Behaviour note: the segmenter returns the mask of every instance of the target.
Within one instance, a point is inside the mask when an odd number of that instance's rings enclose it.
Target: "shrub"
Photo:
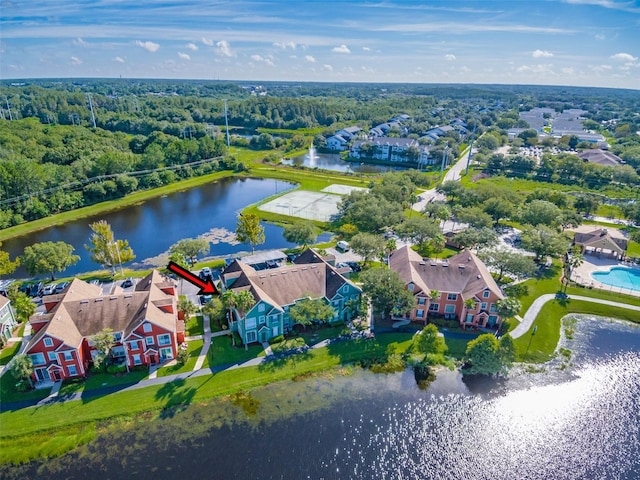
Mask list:
[[[189,359],[190,355],[188,349],[184,347],[181,345],[178,351],[177,357],[176,359],[179,364],[182,365],[186,364]]]
[[[284,335],[279,335],[270,339],[269,339],[268,343],[271,345],[282,342],[285,340]]]
[[[126,371],[126,366],[124,365],[109,365],[106,369],[107,373],[114,374],[118,373],[122,373]]]
[[[21,380],[15,384],[15,387],[16,391],[21,392],[25,392],[31,389],[31,387],[30,383],[26,380]]]

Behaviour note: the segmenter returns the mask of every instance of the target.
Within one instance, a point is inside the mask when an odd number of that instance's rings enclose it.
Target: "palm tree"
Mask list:
[[[579,246],[574,246],[570,254],[568,254],[566,260],[565,265],[566,269],[565,276],[565,293],[569,283],[572,271],[584,263],[584,257],[580,250]]]
[[[256,303],[254,298],[250,291],[246,290],[243,290],[237,293],[236,292],[235,301],[236,307],[239,312],[241,317],[245,317],[248,310]],[[248,350],[248,347],[245,341],[245,350]]]
[[[231,329],[231,324],[233,321],[233,309],[236,305],[237,296],[235,292],[231,290],[225,290],[221,295],[221,300],[224,307],[229,310],[229,315],[227,320],[229,324],[229,328]],[[232,345],[235,346],[235,337],[232,333]]]
[[[430,290],[428,293],[429,303],[425,316],[425,323],[427,323],[428,315],[428,314],[430,310],[431,301],[437,300],[440,296],[440,292],[439,291],[434,289],[435,290]]]
[[[464,301],[464,306],[466,307],[467,311],[475,309],[476,303],[474,299],[472,298],[470,298]]]

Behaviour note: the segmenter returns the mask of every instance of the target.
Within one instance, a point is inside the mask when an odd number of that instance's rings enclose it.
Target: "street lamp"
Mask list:
[[[532,342],[533,336],[536,334],[537,330],[537,326],[536,324],[533,328],[530,339],[528,343],[527,349],[526,349],[524,357],[526,358],[528,353],[529,348]]]

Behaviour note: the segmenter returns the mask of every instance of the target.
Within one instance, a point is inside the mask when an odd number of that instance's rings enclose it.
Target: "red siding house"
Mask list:
[[[85,376],[97,351],[92,346],[91,337],[109,327],[114,334],[114,345],[111,351],[112,362],[130,366],[160,363],[176,357],[179,343],[184,342],[184,322],[177,317],[177,297],[175,284],[156,270],[138,282],[133,292],[125,292],[118,286],[111,294],[103,294],[101,287],[90,284],[75,278],[63,293],[44,297],[45,313],[35,315],[30,318],[33,334],[24,351],[33,361],[35,381],[40,382],[55,381],[73,377]]]
[[[392,253],[389,259],[389,267],[400,275],[407,289],[413,292],[416,303],[409,316],[411,321],[427,322],[429,315],[458,320],[461,326],[497,328],[502,320],[497,311],[497,301],[506,298],[482,261],[471,252],[466,250],[446,260],[435,260],[425,259],[406,245]],[[439,291],[438,298],[431,298],[431,291]]]

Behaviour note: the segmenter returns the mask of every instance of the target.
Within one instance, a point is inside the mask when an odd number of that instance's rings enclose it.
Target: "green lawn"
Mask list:
[[[16,343],[6,345],[0,352],[0,365],[5,365],[16,355],[20,348],[22,342],[14,342]]]
[[[627,254],[629,257],[636,258],[640,258],[640,243],[633,241],[629,241],[628,243]]]
[[[191,336],[204,335],[203,315],[193,315],[186,323],[186,329],[185,336]]]
[[[27,401],[43,399],[49,395],[51,389],[37,390],[33,390],[22,393],[15,390],[16,381],[10,372],[6,372],[0,379],[0,398],[2,402]],[[0,422],[0,428],[2,425]]]
[[[157,370],[157,376],[160,377],[193,371],[198,357],[203,349],[204,340],[188,341],[189,360],[184,365],[178,364],[166,367],[162,367]]]
[[[18,437],[52,429],[51,436],[56,437],[58,428],[69,428],[75,425],[98,421],[124,415],[132,415],[145,411],[154,411],[182,404],[206,400],[213,397],[253,388],[260,385],[293,378],[351,363],[364,357],[405,352],[412,343],[412,334],[384,334],[372,340],[354,340],[333,343],[328,347],[311,350],[307,353],[257,366],[224,371],[220,373],[171,382],[167,384],[121,392],[98,398],[47,405],[36,409],[32,408],[0,413],[0,452]]]
[[[148,369],[145,367],[137,367],[132,372],[116,374],[104,373],[90,373],[85,381],[77,379],[64,382],[59,394],[61,396],[81,391],[86,391],[113,386],[133,384],[138,382],[148,377]]]
[[[260,345],[251,345],[246,352],[244,346],[234,347],[232,345],[231,336],[213,337],[208,355],[209,363],[210,366],[221,365],[229,363],[241,363],[250,359],[258,357],[260,353],[264,351]]]
[[[580,313],[598,315],[632,321],[640,324],[640,314],[636,311],[589,302],[570,300],[563,304],[553,300],[544,305],[528,333],[519,338],[514,340],[517,353],[518,361],[534,362],[539,363],[548,361],[552,357],[560,338],[561,318],[570,313]],[[535,325],[539,326],[535,335],[530,335]]]

